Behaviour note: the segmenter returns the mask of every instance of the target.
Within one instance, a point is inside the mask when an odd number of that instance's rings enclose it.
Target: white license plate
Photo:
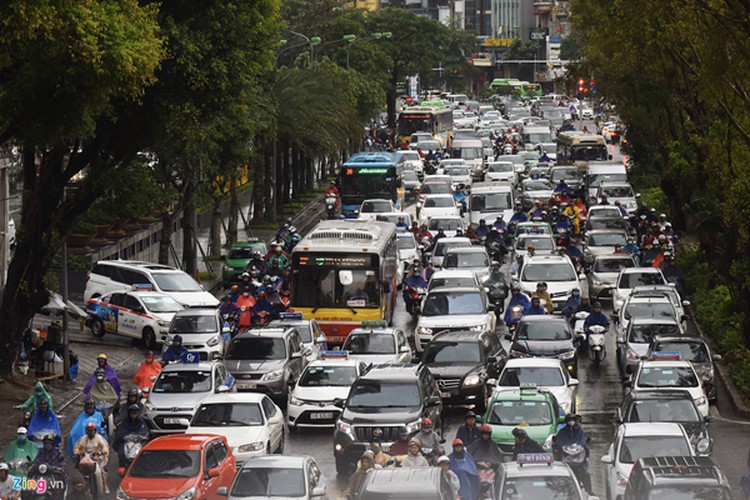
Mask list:
[[[453,395],[454,394],[448,391],[440,391],[440,396],[443,398],[451,398]]]
[[[257,388],[257,384],[253,383],[238,382],[236,386],[240,389],[255,389]]]
[[[173,425],[177,425],[181,422],[178,421],[181,419],[177,418],[165,418],[164,420],[164,424]]]
[[[311,413],[310,415],[310,419],[313,420],[318,420],[333,419],[334,415],[333,412],[317,412],[315,413]]]
[[[512,455],[502,455],[504,456],[502,458],[503,462],[508,462],[512,461],[513,457]]]

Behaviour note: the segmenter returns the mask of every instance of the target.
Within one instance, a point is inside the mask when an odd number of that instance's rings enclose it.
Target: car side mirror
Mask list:
[[[333,401],[333,405],[337,407],[343,409],[345,401],[341,398],[335,398]]]
[[[688,321],[690,318],[690,316],[686,314],[683,314],[681,317],[681,321]]]
[[[604,465],[605,464],[609,465],[613,463],[613,460],[611,456],[609,455],[605,455],[601,457],[601,461]]]
[[[711,415],[708,415],[703,418],[703,419],[705,423],[710,423],[714,421],[715,421],[715,417]]]
[[[613,322],[618,323],[619,321],[619,316],[614,314],[613,313],[610,317]]]
[[[222,486],[218,488],[216,492],[218,496],[228,496],[228,489],[226,486]]]
[[[720,354],[715,354],[713,355],[712,356],[712,360],[715,361],[721,361],[722,357]]]
[[[485,385],[491,388],[497,385],[497,380],[494,378],[488,378]]]
[[[220,476],[220,472],[218,468],[212,468],[208,470],[206,475],[207,475],[208,478],[213,478],[218,477]]]
[[[303,352],[299,351],[298,352],[294,352],[291,354],[291,358],[294,359],[298,359],[302,357],[303,356]]]
[[[124,477],[126,469],[125,467],[120,467],[117,469],[117,473],[119,477]]]
[[[689,307],[691,306],[691,302],[688,300],[683,300],[682,303],[683,307]]]
[[[497,307],[493,304],[488,304],[487,307],[487,311],[490,312],[494,312],[496,308]]]
[[[293,379],[289,379],[287,382],[287,384],[290,390],[294,388],[296,384],[296,381]]]
[[[225,385],[222,385],[217,387],[216,386],[215,393],[224,393],[229,392],[229,387]]]
[[[568,386],[578,386],[579,384],[580,383],[578,379],[571,378],[568,383]]]
[[[624,386],[622,387],[630,388],[633,386],[633,382],[630,380],[625,380],[627,381],[623,381],[622,385]]]
[[[581,273],[580,275],[579,273],[579,279],[582,280],[586,280],[587,278],[586,274],[585,273]]]
[[[312,498],[313,497],[325,497],[326,495],[326,490],[324,486],[316,485],[313,489],[311,493]]]

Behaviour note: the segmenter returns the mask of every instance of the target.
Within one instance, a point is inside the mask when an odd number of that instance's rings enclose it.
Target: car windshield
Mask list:
[[[623,289],[631,289],[638,286],[657,285],[664,285],[665,283],[661,273],[657,272],[649,272],[647,273],[637,272],[627,273],[622,275],[619,283],[618,288]]]
[[[534,426],[549,425],[553,423],[553,417],[550,405],[545,401],[494,401],[486,423],[498,425],[515,426],[523,424],[530,426]]]
[[[426,298],[423,307],[423,316],[465,315],[485,314],[485,308],[480,293],[474,292],[457,292],[439,293],[431,292]]]
[[[629,337],[629,342],[636,343],[650,343],[654,336],[659,335],[681,335],[680,327],[676,324],[649,324],[635,324],[631,327]],[[662,351],[671,351],[671,349],[658,349]]]
[[[348,351],[352,354],[395,354],[396,348],[393,335],[389,334],[383,334],[369,332],[365,333],[351,334],[346,338],[342,350]]]
[[[621,269],[625,268],[636,267],[631,257],[619,258],[596,259],[594,265],[594,272],[603,273],[618,273]]]
[[[548,180],[544,179],[532,179],[524,181],[523,186],[523,190],[527,192],[532,191],[552,191],[554,188]]]
[[[429,289],[444,287],[477,287],[477,282],[475,276],[463,277],[436,277],[433,275],[429,282]]]
[[[215,333],[219,331],[219,326],[214,312],[207,315],[186,315],[175,317],[171,323],[169,332],[172,334],[194,334]]]
[[[470,202],[471,211],[494,210],[504,210],[512,208],[512,200],[510,192],[503,192],[483,194],[472,194]]]
[[[685,388],[698,387],[699,383],[692,369],[685,367],[645,367],[640,372],[636,381],[636,387],[642,388],[687,387]]]
[[[409,234],[402,237],[397,237],[397,248],[400,250],[411,249],[415,249],[416,245],[413,235]]]
[[[651,435],[647,436],[641,436],[625,437],[622,442],[619,454],[619,461],[623,463],[631,464],[640,458],[660,456],[692,456],[692,450],[688,442],[684,437],[678,436],[658,436]]]
[[[451,187],[445,183],[429,183],[422,185],[421,190],[422,194],[450,194],[452,191]]]
[[[577,168],[573,167],[574,168],[557,168],[552,170],[550,178],[555,184],[559,183],[561,179],[579,181],[582,179],[582,175],[581,171]]]
[[[550,133],[539,132],[541,133],[532,133],[524,134],[525,138],[525,142],[528,144],[535,144],[549,141],[552,138]]]
[[[572,476],[540,476],[538,477],[524,477],[508,478],[503,485],[502,500],[528,499],[571,500],[577,500],[581,497],[577,486]]]
[[[424,356],[424,362],[428,364],[447,363],[479,363],[481,359],[481,351],[478,343],[474,342],[431,342],[426,348]]]
[[[661,342],[656,344],[652,350],[652,352],[676,352],[680,354],[680,359],[694,363],[707,363],[709,360],[709,355],[706,347],[703,342]]]
[[[727,489],[719,487],[714,487],[690,485],[679,486],[678,484],[673,486],[652,488],[649,492],[648,497],[643,500],[705,500],[709,499],[714,500],[731,500],[731,495]]]
[[[432,230],[436,230],[440,227],[447,231],[454,231],[462,228],[461,219],[459,218],[430,218],[429,222],[428,229]]]
[[[608,230],[617,229],[628,230],[628,224],[621,218],[608,218],[602,219],[598,218],[594,218],[587,222],[587,228],[591,230]]]
[[[536,251],[554,250],[554,240],[550,237],[538,238],[540,237],[532,237],[530,238],[518,238],[516,242],[516,250],[526,250],[530,245],[533,246]]]
[[[409,170],[405,170],[402,176],[404,181],[411,182],[419,182],[419,178],[417,174],[413,171]]]
[[[519,387],[522,385],[530,384],[542,387],[557,387],[565,385],[563,377],[559,368],[523,367],[517,368],[506,368],[503,372],[498,384],[499,386],[512,387]]]
[[[444,175],[457,176],[469,176],[469,172],[467,168],[462,166],[449,166],[444,169]]]
[[[675,399],[655,400],[642,400],[634,401],[627,418],[627,422],[700,422],[702,419],[697,410],[693,402],[689,399]]]
[[[211,390],[211,372],[199,370],[193,371],[184,371],[170,371],[168,372],[162,371],[156,380],[151,391],[153,394],[166,393],[190,393],[207,392]]]
[[[304,497],[306,493],[304,472],[302,468],[266,468],[253,466],[241,468],[234,481],[230,494],[232,498],[244,497],[265,498],[271,497],[296,498]]]
[[[488,268],[490,263],[487,254],[483,252],[459,253],[451,252],[445,256],[443,263],[443,268]]]
[[[264,421],[259,403],[213,403],[201,405],[191,423],[191,427],[209,427],[232,426],[258,426],[263,425]]]
[[[640,302],[629,302],[625,312],[626,319],[647,317],[658,318],[675,318],[675,310],[671,303],[667,302],[646,303]]]
[[[376,201],[367,201],[363,203],[361,208],[361,212],[367,213],[388,212],[392,211],[392,206],[388,201],[382,200]]]
[[[354,366],[308,366],[306,370],[300,378],[298,385],[302,387],[327,387],[331,386],[342,387],[349,387],[355,382],[357,375]]]
[[[617,207],[611,206],[613,207],[597,207],[592,209],[589,215],[589,219],[594,219],[605,218],[612,219],[614,218],[622,220],[622,215]]]
[[[587,240],[587,245],[600,247],[605,246],[613,247],[617,245],[623,246],[627,244],[627,238],[625,234],[617,232],[612,233],[606,232],[608,233],[595,233],[597,234],[589,233]]]
[[[421,161],[421,158],[418,152],[414,151],[410,151],[406,150],[408,151],[403,151],[399,152],[400,157],[404,159],[404,160],[415,161]]]
[[[203,290],[199,284],[190,276],[183,272],[175,272],[163,273],[153,272],[152,274],[160,290],[164,292],[203,292]]]
[[[531,322],[523,322],[519,325],[516,335],[516,340],[547,341],[570,340],[572,337],[569,329],[564,321],[535,321]]]
[[[357,383],[352,387],[346,407],[369,407],[373,408],[394,407],[415,407],[420,405],[421,399],[417,383],[406,383],[390,382],[386,383],[375,381],[364,380]]]
[[[267,253],[259,247],[255,246],[256,247],[239,247],[230,249],[227,260],[249,260],[253,258],[253,253],[257,251],[261,252],[261,255]]]
[[[540,281],[551,282],[576,281],[576,275],[575,270],[571,264],[567,263],[542,263],[536,264],[532,263],[525,266],[523,269],[521,280],[526,281],[538,282]]]
[[[226,357],[227,360],[281,360],[286,359],[286,348],[283,339],[279,338],[241,337],[235,337],[230,343]]]
[[[424,202],[424,208],[450,208],[455,207],[455,203],[452,197],[427,197]]]
[[[501,163],[491,163],[488,168],[489,172],[501,173],[506,172],[514,172],[513,163],[507,163],[503,162]]]
[[[155,313],[167,313],[176,312],[181,310],[184,308],[176,301],[168,296],[141,296],[140,298],[150,312]]]
[[[419,140],[419,146],[423,152],[427,152],[431,151],[435,152],[441,149],[440,143],[436,141],[431,140],[427,141],[423,140]]]
[[[191,478],[197,476],[200,469],[200,452],[189,450],[143,450],[137,456],[133,464],[128,473],[128,476],[134,478]]]
[[[471,243],[467,240],[465,241],[459,241],[445,242],[439,241],[434,252],[434,256],[444,256],[450,249],[454,248],[467,247],[471,246]]]
[[[597,187],[601,184],[607,182],[618,182],[627,181],[627,173],[611,173],[609,174],[594,174],[588,176],[589,184],[592,187]]]
[[[632,187],[628,185],[624,186],[602,186],[600,189],[601,193],[609,198],[634,198],[634,193]]]

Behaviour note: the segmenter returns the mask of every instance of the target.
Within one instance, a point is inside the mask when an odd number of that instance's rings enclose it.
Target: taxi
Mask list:
[[[568,465],[553,460],[552,453],[532,453],[530,454],[519,454],[517,461],[504,464],[498,471],[498,476],[496,480],[497,490],[495,498],[502,499],[533,498],[552,498],[577,499],[581,500],[594,498],[587,495],[581,488],[575,475]]]
[[[559,426],[564,425],[564,413],[554,395],[549,391],[530,384],[515,388],[502,387],[495,389],[487,405],[487,409],[482,419],[483,423],[489,425],[492,429],[492,438],[498,445],[505,461],[512,460],[513,449],[515,445],[515,439],[511,431],[518,427],[522,427],[531,439],[549,449],[552,436],[556,435]]]
[[[85,322],[95,337],[102,337],[108,333],[116,334],[142,340],[147,349],[154,350],[158,341],[167,335],[170,323],[176,312],[185,308],[168,295],[154,291],[149,285],[134,285],[133,290],[125,292],[112,292],[89,300],[85,308],[87,315]]]
[[[302,373],[292,388],[288,402],[287,417],[289,428],[294,431],[301,427],[313,428],[334,427],[341,411],[340,407],[334,406],[334,400],[347,398],[351,386],[361,374],[367,370],[368,364],[361,360],[350,359],[348,351],[321,351],[321,359],[311,362]]]

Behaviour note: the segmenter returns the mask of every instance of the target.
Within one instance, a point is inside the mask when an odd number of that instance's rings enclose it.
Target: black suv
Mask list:
[[[495,332],[484,332],[480,333],[465,331],[450,331],[440,333],[432,338],[425,349],[422,360],[436,379],[444,404],[474,404],[483,410],[493,390],[485,382],[491,378],[497,379],[507,360],[507,355],[501,344],[500,339]]]
[[[732,496],[728,481],[720,469],[710,457],[678,457],[654,457],[638,459],[633,468],[625,491],[624,500],[652,500],[664,498],[710,498],[714,500],[731,500]]]
[[[711,416],[702,417],[691,396],[687,391],[677,390],[660,390],[658,391],[649,391],[627,392],[613,419],[615,425],[633,422],[664,422],[681,424],[684,428],[689,437],[694,450],[700,455],[709,455],[712,450],[712,441],[708,431],[707,424],[715,419]]]
[[[382,364],[373,367],[353,384],[346,401],[336,400],[335,403],[343,408],[334,432],[334,454],[337,472],[342,475],[346,475],[353,471],[356,464],[370,442],[379,441],[388,445],[398,439],[399,429],[405,426],[413,433],[420,429],[420,420],[425,417],[430,418],[437,432],[441,433],[442,425],[441,416],[443,407],[436,383],[430,371],[423,365],[391,364]]]
[[[510,353],[510,358],[516,358],[535,357],[560,359],[572,377],[576,377],[578,364],[577,353],[577,340],[567,320],[559,316],[536,315],[523,317],[513,334],[506,334],[506,339],[511,340]]]

